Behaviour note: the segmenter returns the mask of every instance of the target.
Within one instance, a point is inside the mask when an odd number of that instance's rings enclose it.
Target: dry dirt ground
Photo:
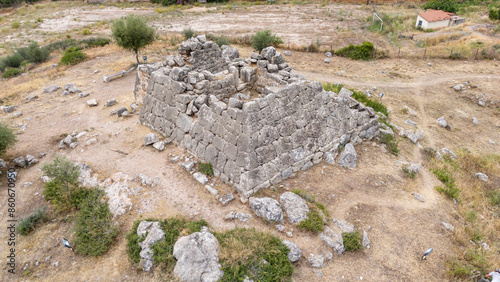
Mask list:
[[[47,153],[40,163],[30,168],[20,170],[17,180],[17,217],[26,217],[33,209],[48,204],[42,197],[43,185],[39,168],[43,163],[50,162],[57,152],[76,162],[90,163],[102,181],[117,171],[133,176],[141,173],[161,179],[156,187],[144,187],[138,195],[132,197],[133,208],[117,218],[121,232],[117,241],[106,254],[96,259],[75,255],[60,245],[61,237],[71,237],[72,221],[60,216],[27,236],[17,237],[18,273],[15,277],[8,275],[2,263],[1,281],[89,281],[153,281],[161,279],[157,273],[144,273],[136,270],[127,259],[125,234],[136,219],[152,217],[161,218],[178,215],[207,220],[215,231],[237,227],[253,227],[270,232],[284,239],[289,238],[274,227],[255,217],[244,223],[223,221],[223,217],[232,210],[253,214],[248,206],[237,200],[224,207],[176,163],[169,162],[172,156],[189,156],[187,152],[171,144],[162,152],[142,146],[143,138],[150,130],[139,123],[137,114],[127,119],[109,115],[110,111],[133,103],[134,74],[110,83],[102,83],[102,76],[128,67],[134,60],[132,54],[111,46],[94,50],[90,60],[68,69],[32,93],[24,93],[16,100],[23,115],[18,118],[1,113],[1,120],[15,126],[26,127],[19,136],[19,142],[7,153],[11,157],[29,154]],[[369,141],[357,146],[358,166],[352,170],[322,163],[283,182],[279,186],[260,193],[276,197],[286,190],[300,188],[315,196],[325,204],[332,217],[349,221],[359,230],[367,230],[372,247],[359,252],[336,256],[322,268],[323,275],[320,279],[306,261],[308,254],[325,254],[329,251],[318,237],[287,224],[285,231],[293,230],[293,240],[302,249],[304,257],[296,265],[293,281],[352,281],[361,279],[371,281],[418,281],[445,280],[445,261],[457,254],[451,233],[441,226],[442,220],[457,226],[464,223],[451,202],[433,189],[440,182],[424,167],[414,180],[405,177],[401,169],[403,161],[423,162],[421,149],[407,140],[400,140],[401,154],[397,157],[392,156],[380,144]],[[463,147],[482,153],[498,153],[500,144],[499,94],[500,66],[496,61],[401,60],[393,59],[359,62],[335,57],[330,64],[323,64],[324,54],[293,52],[292,56],[286,58],[292,67],[312,80],[340,83],[359,90],[375,87],[385,93],[383,101],[391,111],[390,121],[408,129],[405,119],[411,118],[426,133],[421,145],[437,148],[445,146],[453,150]],[[75,82],[80,89],[91,93],[89,97],[62,96],[60,91],[48,94],[43,92],[43,86],[62,85]],[[54,141],[59,135],[90,129],[75,149],[60,150]],[[454,92],[449,86],[466,81],[481,86],[463,93]],[[452,127],[451,132],[437,126],[435,120],[443,115]],[[422,251],[432,246],[435,250],[428,261],[419,261]],[[214,186],[223,192],[233,192],[230,187],[213,178]],[[492,102],[481,108],[477,103],[477,98],[483,94]],[[416,117],[401,113],[404,104],[418,112]],[[6,229],[0,228],[2,257],[5,251]],[[29,103],[21,102],[27,94],[37,94],[39,99]],[[119,103],[111,108],[103,108],[104,102],[114,97]],[[96,98],[100,105],[89,109],[86,100]],[[423,195],[425,202],[419,202],[412,197],[413,191]],[[0,193],[0,206],[6,207],[6,193]],[[7,219],[6,209],[1,208],[0,221],[5,223]],[[251,49],[241,46],[239,54],[248,55]],[[96,137],[98,142],[89,146],[84,141]],[[250,23],[243,20],[234,24],[242,28]],[[203,15],[192,24],[206,22]],[[479,125],[472,125],[473,116],[479,120]],[[111,149],[118,149],[129,155],[120,154]],[[298,34],[307,34],[305,26]],[[273,7],[263,13],[273,13]],[[26,77],[13,78],[20,81]],[[336,75],[343,70],[346,74]]]

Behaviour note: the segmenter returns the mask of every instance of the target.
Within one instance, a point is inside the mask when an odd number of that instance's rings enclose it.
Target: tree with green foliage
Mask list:
[[[252,47],[256,50],[260,52],[263,49],[269,46],[273,46],[276,47],[278,46],[276,45],[283,44],[283,40],[278,36],[274,34],[271,33],[271,30],[263,30],[265,31],[260,31],[251,37]]]
[[[26,47],[18,49],[17,53],[21,55],[24,59],[31,63],[40,63],[44,62],[49,59],[50,54],[50,50],[49,49],[44,47],[40,47],[37,42],[33,41],[35,42],[30,43],[28,47]]]
[[[154,28],[146,25],[144,18],[134,15],[130,15],[126,17],[125,21],[121,20],[115,21],[112,28],[112,35],[118,45],[123,48],[129,50],[133,50],[136,56],[137,64],[139,64],[138,53],[139,49],[150,44],[154,41],[155,37],[155,32]]]
[[[118,233],[118,227],[112,222],[112,214],[107,204],[102,198],[104,191],[95,189],[94,192],[89,194],[83,203],[79,212],[76,218],[75,235],[76,233],[75,248],[76,252],[84,255],[99,256],[106,252],[111,246]]]
[[[489,7],[489,18],[492,20],[500,20],[500,8],[491,7],[490,9]]]
[[[71,188],[78,186],[78,178],[80,174],[79,166],[75,164],[66,158],[60,156],[56,156],[52,163],[42,165],[41,169],[43,173],[51,179],[51,181],[45,184],[44,194],[47,200],[55,199],[63,203],[70,203]]]
[[[427,9],[442,10],[447,12],[454,13],[457,11],[457,1],[455,0],[431,0],[427,2],[426,2],[423,8],[427,10]]]
[[[80,47],[70,47],[64,51],[63,56],[61,59],[60,64],[63,65],[74,65],[85,60],[86,58],[86,54],[82,51]]]
[[[0,122],[0,156],[6,153],[7,149],[15,144],[17,141],[16,135],[14,134],[14,130],[10,128],[6,125]]]

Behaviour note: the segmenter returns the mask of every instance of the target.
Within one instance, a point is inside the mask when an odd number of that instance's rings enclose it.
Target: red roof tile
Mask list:
[[[449,20],[451,17],[452,16],[456,15],[455,14],[447,12],[440,10],[435,10],[429,9],[425,11],[427,12],[419,13],[419,16],[423,18],[427,21],[429,22],[433,22],[445,20]]]

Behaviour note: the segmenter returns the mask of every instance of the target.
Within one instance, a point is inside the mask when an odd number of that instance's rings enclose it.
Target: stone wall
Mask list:
[[[339,94],[324,91],[319,82],[311,82],[296,74],[273,47],[269,47],[247,59],[234,58],[234,49],[219,60],[224,67],[219,68],[210,60],[208,65],[188,57],[195,52],[187,53],[181,45],[179,57],[184,51],[184,62],[169,64],[169,57],[162,67],[151,72],[140,114],[141,123],[172,139],[202,160],[213,165],[215,173],[222,180],[233,185],[237,191],[247,197],[261,189],[277,183],[291,176],[293,172],[306,169],[324,159],[330,160],[336,156],[339,147],[350,142],[357,144],[378,134],[378,119],[373,109],[365,107],[349,96],[353,94],[344,88]],[[189,41],[199,40],[201,46],[208,46],[209,42],[193,38]],[[221,70],[218,74],[210,72],[207,68]],[[209,50],[218,53],[212,44]]]

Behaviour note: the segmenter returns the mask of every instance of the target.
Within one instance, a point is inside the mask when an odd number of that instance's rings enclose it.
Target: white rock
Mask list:
[[[486,174],[479,172],[477,173],[475,173],[475,177],[479,180],[484,182],[488,182],[488,176]]]
[[[208,182],[208,178],[203,174],[199,172],[197,172],[193,174],[193,177],[199,182],[204,185]]]

